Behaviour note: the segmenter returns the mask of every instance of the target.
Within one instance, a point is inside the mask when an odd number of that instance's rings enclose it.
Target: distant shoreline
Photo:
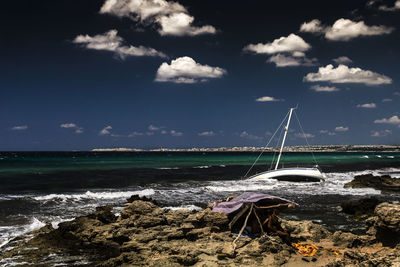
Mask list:
[[[95,152],[259,152],[263,151],[268,152],[272,152],[279,151],[279,148],[271,147],[266,148],[262,147],[230,147],[208,148],[167,148],[149,149],[127,148],[119,147],[121,148],[95,148],[90,151]],[[388,145],[321,145],[319,146],[293,146],[285,147],[285,152],[400,152],[400,146]]]

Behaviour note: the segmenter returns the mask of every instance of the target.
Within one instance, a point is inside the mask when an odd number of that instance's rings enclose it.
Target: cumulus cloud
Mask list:
[[[309,22],[305,22],[301,25],[300,30],[300,32],[318,33],[322,33],[325,32],[326,28],[326,26],[323,26],[320,20],[316,19],[314,19]]]
[[[309,73],[305,76],[303,80],[307,82],[321,82],[321,81],[333,83],[360,83],[368,85],[392,84],[392,79],[384,75],[374,72],[367,70],[363,70],[359,68],[349,68],[348,66],[341,64],[335,68],[331,63],[325,67],[320,67],[317,73]]]
[[[84,128],[80,127],[74,123],[63,123],[65,124],[61,124],[60,127],[63,128],[71,128],[75,129],[75,133],[79,134],[83,133],[83,129]]]
[[[345,56],[340,56],[340,57],[332,59],[335,63],[340,64],[349,64],[353,62],[349,57]]]
[[[243,48],[244,51],[252,52],[256,54],[273,54],[285,52],[293,52],[298,51],[303,52],[308,50],[312,47],[307,43],[298,35],[292,33],[289,36],[276,39],[272,42],[264,44],[260,43],[256,44],[250,44]]]
[[[315,91],[318,92],[332,92],[339,91],[340,89],[336,87],[332,86],[326,86],[314,85],[310,87],[310,89]]]
[[[28,126],[26,125],[21,125],[19,126],[15,126],[10,129],[16,131],[27,130],[28,128]]]
[[[376,108],[376,104],[374,103],[367,103],[365,104],[358,104],[357,107],[360,108],[364,108],[371,109]]]
[[[305,57],[304,53],[297,51],[293,54],[295,55],[290,55],[278,54],[270,57],[267,61],[268,62],[275,63],[276,67],[282,67],[301,66],[313,66],[317,64],[317,59],[315,58],[310,59],[306,57]],[[299,52],[303,54],[300,56]]]
[[[391,130],[383,130],[381,131],[371,131],[371,136],[374,137],[384,137],[389,135],[393,133],[392,132]]]
[[[122,59],[131,56],[146,56],[166,58],[167,56],[163,53],[149,47],[140,46],[136,47],[131,45],[132,46],[127,46],[123,45],[124,39],[116,34],[118,34],[117,30],[113,29],[103,34],[93,36],[85,35],[78,35],[73,41],[73,43],[80,44],[88,49],[101,50],[113,52],[117,55]]]
[[[217,67],[213,67],[206,65],[202,65],[198,63],[190,57],[184,56],[186,57],[180,57],[174,60],[173,59],[169,65],[167,62],[162,63],[158,69],[155,80],[157,82],[189,83],[205,82],[212,78],[220,78],[228,72],[221,68]]]
[[[322,25],[320,21],[315,19],[309,22],[301,24],[300,31],[313,33],[316,34],[325,34],[325,38],[332,41],[348,41],[354,38],[365,36],[373,36],[386,34],[390,34],[395,28],[380,25],[378,26],[370,26],[366,25],[363,21],[356,22],[348,19],[341,18],[336,20],[332,26],[326,26]]]
[[[400,96],[400,92],[394,92],[393,95]]]
[[[261,140],[264,138],[254,135],[250,134],[246,131],[242,131],[244,132],[241,132],[239,136],[243,138],[249,139],[252,140]]]
[[[392,99],[390,98],[386,98],[382,99],[382,102],[392,102]]]
[[[282,99],[278,99],[274,97],[268,96],[262,96],[264,97],[260,97],[255,100],[257,102],[272,102],[285,101]]]
[[[171,129],[170,134],[173,136],[177,136],[175,137],[183,136],[183,133],[178,131],[172,130]]]
[[[215,133],[212,131],[205,131],[197,134],[200,136],[210,136],[208,137],[212,136],[215,136]]]
[[[161,133],[162,134],[164,135],[168,133],[166,130],[162,130]]]
[[[397,0],[394,4],[394,5],[390,7],[386,5],[382,5],[378,7],[378,9],[383,11],[387,11],[391,12],[400,10],[400,0]]]
[[[194,17],[189,15],[189,13],[186,8],[177,2],[170,2],[163,0],[106,0],[100,10],[100,14],[110,14],[119,17],[127,17],[135,21],[138,21],[145,24],[155,24],[159,26],[158,31],[160,35],[168,35],[181,36],[185,35],[192,36],[203,34],[215,34],[216,30],[213,26],[209,25],[198,27],[193,25]]]
[[[112,129],[112,126],[106,126],[106,127],[102,129],[99,133],[99,135],[109,135],[111,134],[110,130]]]
[[[396,115],[395,115],[391,117],[387,119],[388,118],[379,119],[375,120],[374,123],[381,124],[387,124],[400,125],[400,118]]]
[[[349,127],[341,126],[339,126],[335,128],[335,131],[338,132],[345,132],[349,130]]]

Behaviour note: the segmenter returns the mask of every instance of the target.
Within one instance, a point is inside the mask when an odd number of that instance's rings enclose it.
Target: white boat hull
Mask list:
[[[318,168],[281,168],[281,169],[266,171],[249,177],[249,180],[258,181],[269,179],[274,179],[286,181],[301,181],[316,182],[325,180],[324,176]]]

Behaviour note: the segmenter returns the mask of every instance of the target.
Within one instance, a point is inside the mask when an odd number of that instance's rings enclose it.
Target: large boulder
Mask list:
[[[305,240],[309,239],[315,242],[319,242],[322,239],[328,238],[332,235],[327,229],[320,225],[312,222],[313,221],[290,221],[282,220],[282,227],[289,233],[291,237],[300,240]]]
[[[376,238],[381,241],[385,245],[394,246],[400,242],[400,204],[393,204],[385,202],[380,204],[375,208],[376,220],[374,226],[376,230]]]
[[[360,200],[352,201],[348,201],[341,203],[341,207],[343,212],[347,214],[358,216],[365,215],[372,215],[374,212],[375,208],[378,204],[382,202],[378,199],[374,197],[369,197],[371,198],[358,199]]]

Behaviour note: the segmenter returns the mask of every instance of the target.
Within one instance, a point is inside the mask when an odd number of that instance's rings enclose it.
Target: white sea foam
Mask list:
[[[177,206],[179,207],[172,206],[164,207],[165,210],[182,210],[180,209],[193,210],[198,211],[202,210],[202,208],[195,205],[183,205],[181,206]]]
[[[164,170],[172,170],[173,168],[173,170],[177,169],[181,169],[178,167],[159,167],[161,168],[157,168],[155,169]]]
[[[100,199],[107,200],[123,198],[128,198],[133,195],[139,195],[140,197],[153,195],[156,192],[152,189],[143,189],[145,190],[131,191],[110,191],[94,192],[88,191],[83,194],[52,194],[41,196],[37,196],[33,198],[39,201],[62,200],[60,201],[74,200],[76,201],[88,199]]]
[[[3,230],[6,230],[4,235],[0,235],[0,248],[7,244],[12,239],[16,237],[35,230],[39,229],[44,226],[46,224],[39,220],[35,217],[33,217],[30,222],[29,224],[17,227],[8,226],[2,227],[1,226],[0,232],[3,232]]]
[[[206,166],[196,166],[192,168],[195,168],[200,169],[204,169],[212,167],[213,166],[209,166],[205,165]]]

